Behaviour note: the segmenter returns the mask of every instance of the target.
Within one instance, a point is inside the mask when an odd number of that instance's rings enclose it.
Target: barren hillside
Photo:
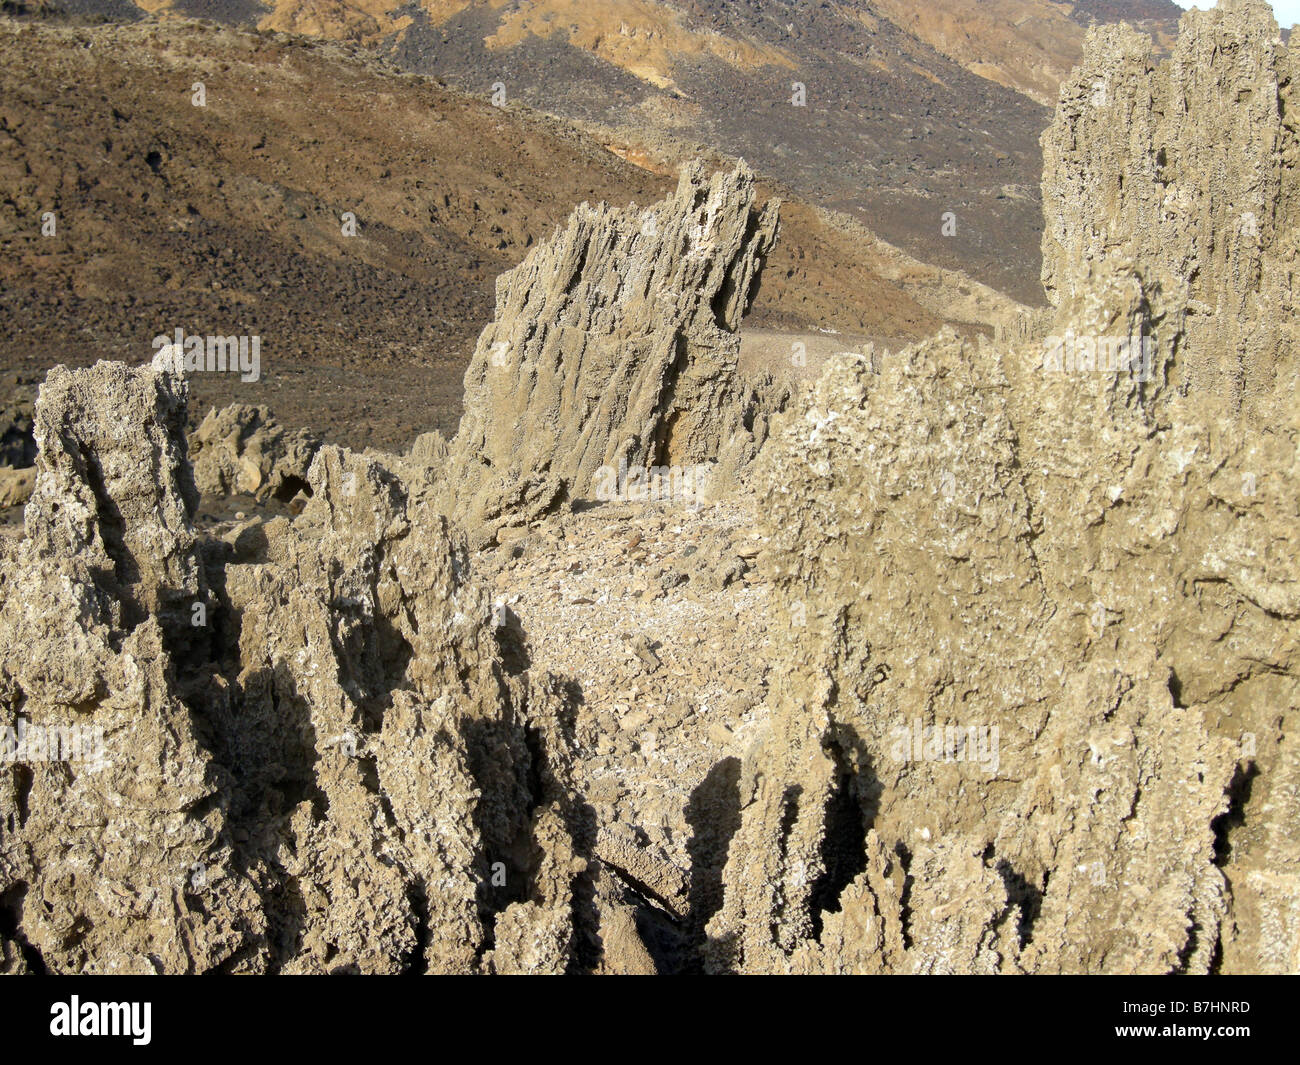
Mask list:
[[[152,337],[180,327],[262,336],[265,367],[258,397],[294,425],[311,425],[349,443],[403,446],[425,427],[456,428],[462,372],[474,337],[490,316],[493,282],[583,200],[649,203],[674,180],[625,162],[589,138],[534,112],[494,107],[428,79],[405,75],[358,47],[180,22],[94,28],[28,22],[0,23],[0,247],[0,367],[34,376],[55,363],[105,357],[147,361]],[[949,319],[987,326],[1010,304],[970,282],[915,262],[851,223],[839,224],[798,199],[787,201],[783,234],[756,300],[755,323],[794,329],[916,338]],[[246,388],[206,379],[197,385],[199,402],[228,403]]]

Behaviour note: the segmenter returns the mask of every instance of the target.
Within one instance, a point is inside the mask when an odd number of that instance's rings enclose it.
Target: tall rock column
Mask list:
[[[600,468],[717,464],[730,471],[748,462],[763,437],[749,395],[737,379],[738,325],[754,294],[763,262],[776,237],[779,203],[771,202],[756,212],[753,174],[744,164],[707,180],[699,163],[683,170],[676,193],[647,209],[580,205],[562,231],[497,280],[496,318],[483,332],[465,378],[465,413],[449,454],[450,504],[475,541],[491,540],[499,526],[522,523],[568,500],[596,497]]]

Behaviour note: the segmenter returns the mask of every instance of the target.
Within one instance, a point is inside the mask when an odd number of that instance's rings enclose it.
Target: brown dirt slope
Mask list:
[[[185,22],[92,28],[0,21],[0,189],[0,367],[30,373],[104,357],[144,361],[154,335],[174,330],[262,337],[262,378],[255,385],[212,374],[196,382],[197,410],[234,400],[270,404],[290,425],[308,424],[350,444],[404,445],[419,430],[456,428],[463,368],[474,338],[491,315],[492,282],[584,200],[648,204],[672,185],[672,178],[635,167],[553,121],[519,109],[502,110],[394,68],[357,48]],[[755,304],[756,320],[781,327],[922,336],[950,317],[947,279],[863,235],[830,224],[807,204],[787,203],[783,232]],[[357,235],[342,234],[344,212],[356,214]],[[205,86],[206,107],[191,102],[196,81]],[[55,233],[42,235],[45,212],[54,212]]]
[[[782,182],[821,207],[843,211],[916,257],[970,274],[1024,301],[1038,301],[1038,136],[1050,117],[1043,106],[969,71],[882,16],[872,3],[808,5],[790,0],[664,2],[660,0],[547,0],[523,5],[484,0],[386,5],[366,0],[320,4],[295,0],[169,0],[124,8],[119,0],[58,0],[68,14],[118,20],[148,18],[200,17],[263,30],[282,30],[358,44],[392,58],[405,69],[437,76],[486,100],[500,84],[507,98],[586,128],[673,168],[704,150],[747,159],[759,175]],[[951,210],[964,220],[955,238],[940,234],[940,215]],[[804,107],[792,103],[795,84],[804,86]]]
[[[532,0],[524,5],[497,0],[330,0],[54,0],[45,6],[72,16],[115,20],[194,17],[357,44],[486,99],[494,91],[594,132],[628,158],[669,170],[699,154],[720,153],[728,165],[743,156],[761,175],[780,182],[821,207],[843,212],[915,257],[964,272],[1026,303],[1042,302],[1036,281],[1040,227],[1038,134],[1047,126],[1060,82],[1078,59],[1089,22],[1134,21],[1166,44],[1176,30],[1178,10],[1169,0],[1092,0],[1074,5],[1043,0],[941,0],[921,5],[898,0],[849,0],[813,6],[794,0]],[[962,221],[955,234],[941,232],[940,217],[950,211]],[[794,107],[793,90],[802,85],[803,106]],[[31,7],[36,0],[11,0],[13,6]]]
[[[1170,0],[1126,0],[1073,4],[1032,0],[990,0],[976,5],[967,0],[935,0],[921,5],[909,0],[874,0],[873,5],[895,23],[975,74],[1014,89],[1047,106],[1054,106],[1062,82],[1081,57],[1085,31],[1092,21],[1107,23],[1123,20],[1139,24],[1159,37],[1176,32],[1180,9]]]

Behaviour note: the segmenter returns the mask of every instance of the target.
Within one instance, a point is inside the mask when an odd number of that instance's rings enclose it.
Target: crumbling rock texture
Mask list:
[[[468,577],[463,547],[438,514],[409,512],[401,483],[374,461],[331,447],[319,451],[309,471],[311,500],[298,520],[248,521],[200,548],[190,520],[195,492],[181,429],[186,385],[167,372],[101,363],[89,370],[51,373],[37,407],[41,465],[25,541],[5,548],[0,686],[7,726],[93,725],[105,730],[101,759],[6,765],[0,846],[0,889],[21,949],[8,952],[52,971],[165,971],[393,972],[416,968],[465,972],[494,969],[494,919],[509,903],[529,908],[509,920],[508,965],[530,956],[527,929],[571,904],[553,892],[551,864],[570,847],[551,825],[533,842],[532,764],[523,723],[524,690],[510,688],[498,657],[485,595]],[[534,860],[547,877],[533,898]],[[488,889],[499,862],[500,898]]]
[[[600,468],[689,466],[708,462],[732,474],[751,461],[764,436],[765,405],[736,377],[740,319],[753,298],[762,264],[777,235],[778,201],[754,211],[754,178],[746,166],[707,178],[698,164],[684,169],[675,194],[648,209],[579,206],[564,230],[498,279],[496,320],[483,331],[465,378],[465,414],[451,447],[448,479],[453,509],[476,542],[491,542],[499,529],[536,519],[568,500],[594,497]]]
[[[711,966],[742,971],[839,971],[845,967],[921,971],[1137,972],[1286,971],[1300,964],[1293,919],[1300,886],[1289,832],[1299,781],[1285,724],[1297,711],[1295,560],[1285,545],[1300,526],[1289,276],[1295,218],[1277,219],[1294,195],[1287,67],[1267,6],[1243,2],[1189,15],[1172,61],[1151,71],[1145,44],[1123,30],[1096,30],[1047,137],[1045,275],[1057,305],[1053,335],[1150,337],[1150,370],[1052,372],[1046,334],[1003,348],[941,335],[880,366],[870,357],[840,359],[775,435],[763,457],[775,579],[792,635],[770,732],[741,772],[752,788],[725,869],[726,903],[709,927]],[[998,768],[900,751],[898,736],[913,725],[999,728]],[[1237,237],[1225,219],[1246,204],[1265,218],[1249,257],[1222,250]],[[1261,113],[1263,149],[1235,152],[1241,100]],[[847,840],[859,858],[847,871],[832,859]],[[863,959],[842,938],[848,926],[868,945]],[[1244,56],[1243,40],[1259,47],[1266,70]],[[1153,137],[1161,111],[1172,124]],[[1142,168],[1158,155],[1162,175]]]
[[[307,430],[287,431],[266,406],[235,405],[211,410],[190,439],[196,484],[201,494],[216,496],[240,493],[256,497],[269,495],[283,502],[291,502],[307,485],[307,471],[321,441]]]
[[[1111,282],[1129,281],[1132,296],[1177,345],[1169,383],[1187,393],[1229,395],[1235,411],[1248,406],[1260,415],[1269,396],[1291,399],[1296,384],[1293,273],[1298,249],[1296,164],[1300,157],[1300,121],[1290,103],[1299,60],[1282,44],[1275,22],[1251,0],[1231,0],[1211,12],[1191,11],[1169,61],[1156,65],[1150,38],[1123,25],[1092,29],[1083,63],[1063,88],[1056,121],[1044,136],[1044,282],[1050,301],[1063,309],[1097,302]]]
[[[1126,30],[1094,30],[1046,140],[1045,280],[1055,306],[974,344],[949,331],[895,354],[843,353],[793,402],[736,374],[736,329],[776,230],[775,206],[755,211],[749,174],[686,172],[674,196],[644,211],[586,207],[498,286],[498,311],[468,371],[465,423],[451,444],[433,432],[400,457],[287,439],[251,407],[209,415],[192,468],[184,432],[187,382],[167,370],[109,365],[50,374],[34,412],[39,468],[22,541],[0,541],[0,726],[102,728],[100,758],[6,760],[0,770],[0,971],[836,973],[1280,972],[1300,968],[1298,673],[1300,464],[1292,308],[1296,183],[1290,58],[1263,3],[1225,0],[1215,12],[1190,14],[1170,62],[1158,66]],[[722,473],[715,501],[592,500],[596,469],[700,462]],[[297,477],[293,517],[260,513],[195,531],[196,472],[206,493],[275,491]],[[1053,338],[1147,337],[1137,367],[1065,360]],[[1254,212],[1249,244],[1230,221]]]
[[[199,500],[188,461],[184,431],[186,394],[183,385],[174,376],[102,362],[87,374],[56,368],[48,375],[37,402],[35,436],[40,455],[40,472],[25,514],[26,535],[35,549],[45,555],[81,558],[98,580],[100,589],[121,603],[123,620],[131,625],[144,615],[156,615],[165,629],[180,629],[182,612],[202,594],[203,582],[191,520]]]

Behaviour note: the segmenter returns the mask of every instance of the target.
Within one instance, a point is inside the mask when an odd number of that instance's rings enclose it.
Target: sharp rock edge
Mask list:
[[[468,549],[586,496],[601,465],[717,462],[722,490],[759,492],[773,542],[764,563],[795,626],[768,699],[768,724],[739,769],[740,810],[697,962],[710,972],[1276,972],[1300,967],[1300,848],[1292,834],[1300,769],[1294,734],[1300,582],[1292,544],[1300,520],[1292,275],[1297,228],[1295,64],[1263,2],[1224,0],[1216,11],[1188,14],[1173,58],[1157,66],[1139,37],[1121,28],[1095,29],[1045,139],[1044,282],[1055,310],[1018,321],[992,344],[941,335],[885,361],[842,355],[792,407],[773,384],[740,381],[735,332],[777,231],[777,205],[755,211],[752,174],[686,171],[674,196],[645,210],[588,206],[498,283],[497,311],[466,374],[466,415],[454,441],[427,434],[406,456],[359,455],[299,437],[251,455],[244,438],[267,419],[252,408],[212,419],[195,465],[204,484],[306,481],[297,517],[245,522],[217,540],[194,532],[195,480],[183,432],[186,382],[168,371],[108,365],[50,372],[35,412],[40,464],[23,541],[0,546],[0,724],[100,726],[109,756],[101,763],[34,762],[0,767],[0,971],[496,972],[653,971],[634,913],[593,857],[562,678],[508,669]],[[997,772],[894,756],[897,730],[914,722],[999,728]],[[1151,362],[1141,374],[1044,369],[1050,337],[1148,336]]]

